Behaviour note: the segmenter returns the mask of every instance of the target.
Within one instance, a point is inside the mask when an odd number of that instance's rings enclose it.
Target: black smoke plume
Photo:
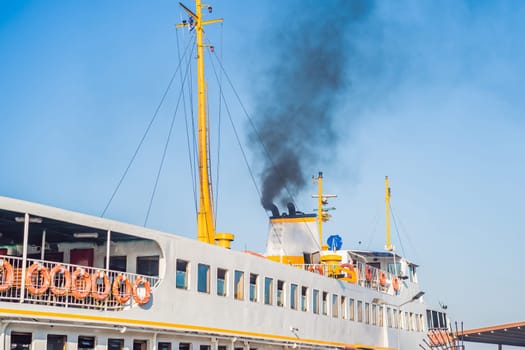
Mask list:
[[[293,196],[303,188],[310,175],[315,174],[317,165],[328,154],[332,157],[336,149],[338,134],[333,123],[349,83],[347,72],[349,57],[353,49],[348,37],[352,25],[366,17],[370,10],[372,2],[367,0],[323,0],[321,1],[305,1],[283,2],[287,10],[279,12],[279,18],[270,25],[270,32],[265,33],[268,39],[266,53],[270,67],[263,79],[258,81],[258,91],[255,120],[258,135],[251,135],[252,140],[258,140],[251,145],[258,153],[257,162],[262,162],[261,180],[262,184],[262,204],[265,209],[270,210],[273,202],[283,204],[293,200]]]

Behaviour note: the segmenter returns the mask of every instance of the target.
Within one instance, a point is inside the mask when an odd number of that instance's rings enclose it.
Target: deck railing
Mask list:
[[[24,267],[22,257],[0,256],[0,301],[7,301],[80,308],[111,310],[120,310],[138,304],[145,304],[149,299],[152,291],[160,282],[159,278],[154,276],[147,276],[95,267],[90,267],[28,258]]]
[[[366,264],[361,262],[357,262],[352,265],[352,269],[357,276],[356,283],[363,287],[368,288],[392,295],[394,295],[398,293],[403,283],[400,280],[396,275]],[[318,264],[295,264],[292,266],[305,270],[341,280],[348,281],[348,267],[341,269],[340,265]]]

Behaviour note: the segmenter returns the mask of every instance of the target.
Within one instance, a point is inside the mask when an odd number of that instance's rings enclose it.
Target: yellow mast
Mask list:
[[[390,226],[390,190],[388,176],[385,176],[385,200],[386,222],[386,243],[385,250],[389,251],[393,251],[394,247],[391,245]]]
[[[323,215],[323,205],[322,186],[322,182],[323,176],[322,172],[319,172],[317,179],[318,185],[318,202],[317,215],[318,227],[319,237],[319,241],[322,246],[323,243],[322,231]]]
[[[323,223],[329,220],[331,216],[329,215],[328,211],[336,208],[324,208],[324,205],[328,205],[328,198],[334,198],[338,195],[327,194],[323,194],[323,173],[319,172],[317,177],[313,177],[314,182],[316,181],[318,185],[318,192],[316,195],[312,195],[313,198],[317,198],[317,220],[319,236],[319,244],[323,247],[323,234],[322,236],[323,228]]]
[[[176,27],[193,27],[196,33],[197,53],[197,72],[198,94],[198,152],[199,174],[199,208],[197,218],[197,237],[199,241],[215,244],[215,231],[213,213],[211,190],[211,182],[209,168],[208,139],[208,130],[206,110],[206,85],[204,73],[204,50],[203,35],[203,26],[212,23],[222,22],[222,19],[209,20],[205,21],[202,18],[202,8],[206,7],[211,10],[210,6],[201,4],[201,0],[196,0],[196,8],[194,13],[181,3],[180,5],[190,17],[190,23],[184,22]]]

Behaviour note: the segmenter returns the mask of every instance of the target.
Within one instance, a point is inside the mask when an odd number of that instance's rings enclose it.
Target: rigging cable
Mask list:
[[[166,142],[164,148],[163,153],[157,174],[153,190],[151,196],[147,212],[144,223],[144,227],[146,226],[152,206],[155,194],[157,189],[160,176],[164,163],[172,133],[174,124],[176,117],[184,91],[184,84],[182,84],[176,106],[172,116],[172,118]],[[189,65],[186,68],[185,76],[183,81],[186,81],[188,77]]]
[[[218,209],[219,188],[220,182],[220,165],[221,143],[222,107],[222,101],[221,97],[223,93],[223,87],[222,83],[223,79],[223,73],[221,70],[218,78],[212,55],[215,52],[209,49],[208,53],[211,58],[210,61],[213,70],[218,83],[219,91],[218,107],[217,142],[217,149],[216,156],[217,160],[216,167],[216,173],[215,175],[216,181],[214,181],[215,185],[214,207],[213,206],[214,213],[215,227],[217,223]],[[221,22],[221,37],[220,42],[221,52],[221,61],[223,50],[222,51],[223,44],[223,25]],[[214,47],[208,37],[204,32],[207,43],[210,48]]]
[[[390,209],[390,210],[392,213],[392,217],[396,231],[403,255],[406,259],[406,254],[403,246],[399,232],[397,225],[397,221],[396,221],[394,213],[392,209],[391,205],[389,205]]]
[[[189,79],[188,86],[188,90],[190,110],[192,134],[193,138],[193,149],[190,139],[190,133],[189,128],[187,108],[186,104],[185,95],[183,97],[183,104],[185,120],[186,138],[188,150],[188,155],[190,171],[192,181],[194,205],[196,215],[198,211],[197,197],[197,193],[196,166],[197,162],[196,157],[196,147],[194,117],[192,99],[192,83]],[[179,38],[177,33],[177,49],[179,58],[179,62],[182,59],[180,55],[180,51]],[[191,53],[188,57],[188,64],[191,72],[191,66],[190,61],[192,56]],[[192,54],[194,51],[194,47],[195,37],[193,37],[192,48]],[[180,72],[181,85],[183,83],[183,79],[182,72]]]
[[[107,211],[115,196],[123,182],[136,157],[156,118],[160,109],[163,104],[170,89],[177,73],[181,66],[181,61],[179,61],[175,71],[172,75],[170,80],[156,109],[141,139],[123,174],[120,179],[108,202],[105,207],[100,216],[104,217]],[[183,56],[187,54],[190,42],[188,44],[183,55]]]

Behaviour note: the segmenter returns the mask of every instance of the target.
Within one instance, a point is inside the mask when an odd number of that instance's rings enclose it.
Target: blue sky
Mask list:
[[[446,303],[452,320],[464,321],[467,328],[523,320],[525,313],[522,251],[525,244],[522,219],[525,117],[524,77],[525,45],[523,41],[525,6],[521,1],[408,1],[368,3],[368,13],[349,25],[347,74],[348,88],[342,92],[333,122],[339,141],[326,149],[324,157],[304,170],[312,175],[324,170],[326,190],[340,196],[331,202],[337,209],[324,234],[339,233],[348,248],[382,249],[384,242],[383,194],[385,174],[391,178],[392,204],[400,233],[392,232],[397,250],[420,265],[420,280],[429,303]],[[177,65],[177,35],[173,25],[183,16],[176,2],[102,1],[0,1],[0,144],[4,166],[0,172],[0,194],[91,214],[100,215],[137,145]],[[335,3],[331,1],[250,1],[213,3],[215,16],[226,20],[206,30],[250,115],[261,103],[278,104],[257,95],[276,54],[271,42],[302,16],[318,14],[323,21]],[[236,233],[235,249],[264,250],[268,222],[222,106],[220,176],[218,183],[218,230]],[[191,237],[195,236],[194,209],[183,115],[176,117],[166,161],[147,226]],[[173,88],[136,160],[106,215],[110,218],[143,225],[178,91]],[[246,119],[230,93],[232,116],[255,175],[259,171],[257,155],[250,151]],[[316,205],[308,196],[316,190],[313,184],[295,197],[300,209],[308,211]],[[210,95],[210,112],[217,117],[217,95]],[[187,32],[179,32],[179,46],[188,42]],[[294,52],[290,52],[286,64],[294,64]],[[214,79],[209,67],[210,90]],[[216,146],[217,130],[211,137]]]

